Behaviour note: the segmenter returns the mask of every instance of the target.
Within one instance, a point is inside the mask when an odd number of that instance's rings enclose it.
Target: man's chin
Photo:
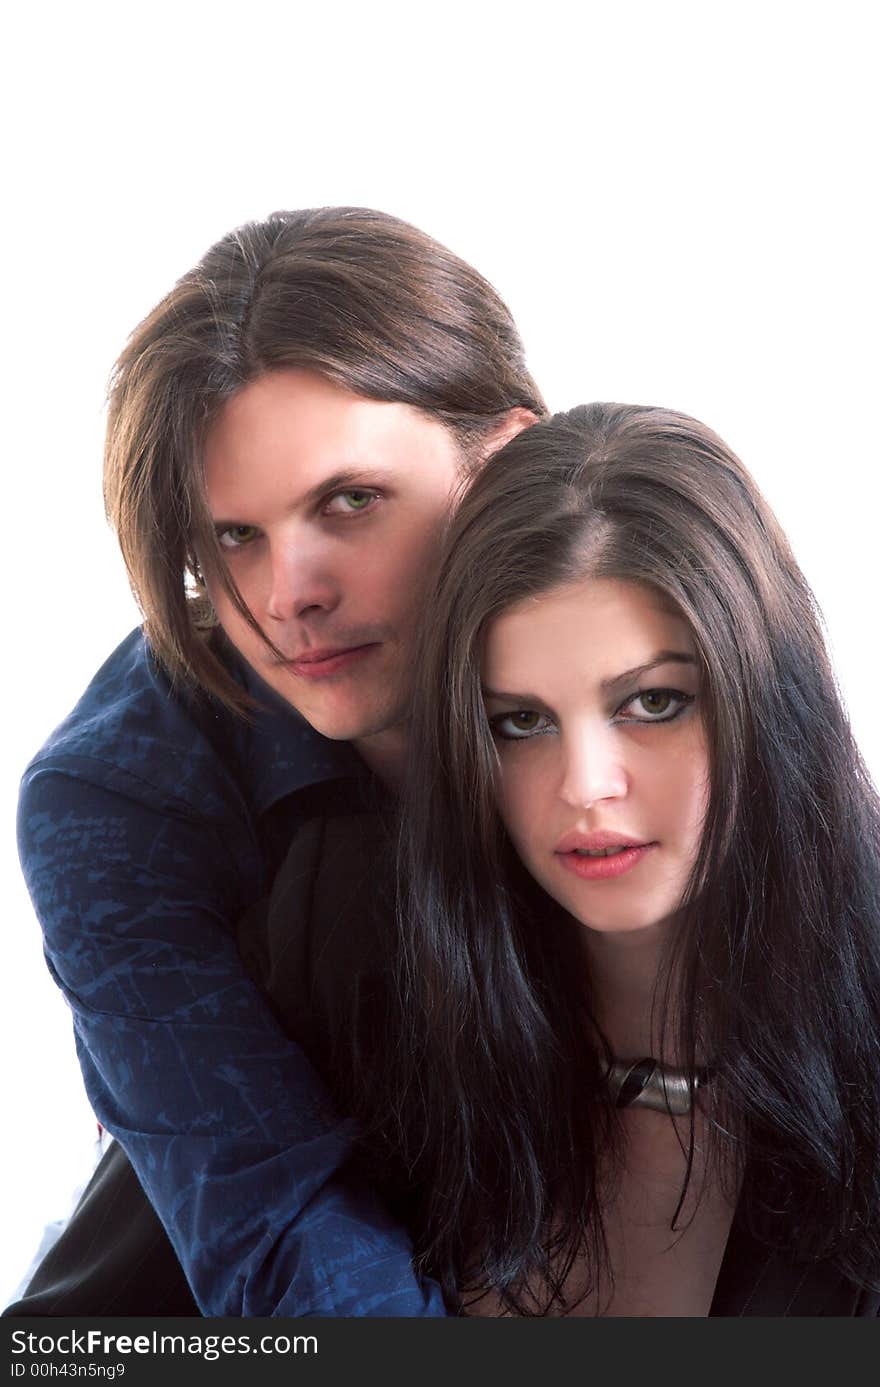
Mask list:
[[[376,739],[383,740],[386,734],[393,734],[403,721],[401,711],[393,708],[381,709],[329,709],[300,706],[288,700],[316,732],[330,740],[351,742],[358,744]]]

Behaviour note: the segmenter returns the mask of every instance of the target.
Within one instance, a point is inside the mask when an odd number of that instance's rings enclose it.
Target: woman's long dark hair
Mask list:
[[[880,809],[841,706],[812,595],[772,514],[741,464],[709,428],[666,410],[599,404],[558,415],[521,433],[485,466],[454,520],[425,631],[412,724],[412,766],[401,841],[399,934],[380,1078],[375,1072],[360,1115],[390,1146],[411,1181],[416,1252],[452,1298],[468,1287],[492,1287],[515,1312],[540,1314],[564,1306],[563,1283],[575,1257],[584,1257],[595,1286],[605,1247],[596,1181],[599,1161],[617,1149],[613,1111],[600,1099],[603,1051],[578,950],[579,930],[526,876],[505,837],[494,801],[495,752],[481,696],[480,660],[488,624],[515,601],[589,575],[639,582],[663,594],[689,623],[702,665],[712,793],[703,838],[664,978],[676,977],[676,1007],[662,988],[663,1033],[686,1063],[711,1055],[710,1118],[723,1162],[744,1177],[740,1205],[756,1237],[798,1258],[828,1258],[853,1280],[877,1280],[880,1246]]]

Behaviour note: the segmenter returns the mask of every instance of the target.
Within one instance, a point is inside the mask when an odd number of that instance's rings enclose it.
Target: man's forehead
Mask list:
[[[453,436],[443,424],[404,404],[369,400],[338,388],[311,373],[284,372],[251,383],[229,401],[206,436],[204,451],[205,478],[212,506],[237,497],[241,489],[293,487],[304,495],[320,490],[381,483],[383,479],[411,475],[417,465],[425,468],[433,457],[446,461],[458,452]]]
[[[437,428],[439,422],[406,403],[368,398],[308,370],[292,369],[268,373],[243,386],[222,406],[208,434],[208,444],[213,449],[220,445],[242,448],[258,441],[263,444],[297,441],[338,447],[343,440],[348,449],[356,452],[376,438],[391,440],[398,436],[405,437],[417,430]]]

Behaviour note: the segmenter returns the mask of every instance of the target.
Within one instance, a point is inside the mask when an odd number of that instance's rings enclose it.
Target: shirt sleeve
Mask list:
[[[19,807],[19,846],[25,876],[44,934],[46,959],[73,1012],[76,1043],[89,1099],[99,1120],[119,1139],[168,1234],[205,1316],[443,1316],[446,1312],[438,1285],[414,1275],[409,1237],[350,1167],[353,1127],[334,1112],[325,1088],[303,1052],[284,1035],[261,994],[245,975],[229,925],[241,908],[242,863],[254,848],[241,828],[149,804],[149,798],[38,763],[25,776]]]

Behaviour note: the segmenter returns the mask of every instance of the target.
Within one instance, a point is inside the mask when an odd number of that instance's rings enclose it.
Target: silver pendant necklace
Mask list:
[[[609,1101],[617,1108],[647,1108],[677,1116],[690,1114],[692,1105],[692,1096],[709,1081],[710,1072],[706,1067],[695,1071],[692,1078],[688,1070],[664,1065],[651,1057],[633,1061],[613,1061],[605,1074],[605,1084]]]

